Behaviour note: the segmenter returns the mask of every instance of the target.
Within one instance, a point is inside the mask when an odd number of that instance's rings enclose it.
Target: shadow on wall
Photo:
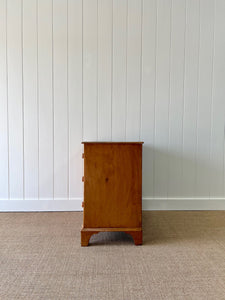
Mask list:
[[[182,149],[179,151],[176,150],[172,151],[163,150],[158,148],[154,148],[150,145],[144,143],[143,152],[143,198],[202,198],[209,198],[211,194],[215,197],[223,197],[224,195],[223,175],[222,164],[217,167],[210,162],[209,157],[205,154],[201,157],[190,150],[190,151],[185,150],[182,154]]]

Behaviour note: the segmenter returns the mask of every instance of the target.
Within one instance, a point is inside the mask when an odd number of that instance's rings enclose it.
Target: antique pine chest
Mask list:
[[[84,151],[83,155],[84,163],[84,175],[82,179],[84,182],[84,200],[82,204],[84,209],[83,216],[83,226],[81,230],[81,246],[87,246],[91,235],[99,232],[116,231],[126,232],[132,236],[135,244],[138,245],[142,244],[142,146],[143,142],[83,142],[84,146]]]

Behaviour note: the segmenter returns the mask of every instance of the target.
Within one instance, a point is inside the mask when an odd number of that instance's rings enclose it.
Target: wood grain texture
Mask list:
[[[94,228],[98,231],[114,228],[113,230],[121,231],[122,228],[132,234],[133,229],[141,231],[142,223],[142,143],[84,143],[84,213],[83,226],[85,233],[82,231],[82,238],[84,235],[84,244],[90,235],[89,229]],[[138,234],[134,234],[134,240],[138,239]]]

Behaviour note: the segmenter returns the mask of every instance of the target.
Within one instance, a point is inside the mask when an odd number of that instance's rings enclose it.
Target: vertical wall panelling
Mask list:
[[[185,49],[186,4],[186,0],[172,0],[171,23],[171,54],[170,77],[170,96],[169,119],[169,134],[168,157],[169,166],[168,179],[168,197],[180,197],[182,194],[182,137],[183,130],[182,129],[183,121],[184,89],[184,71]]]
[[[112,78],[112,10],[113,0],[98,0],[98,136],[99,140],[111,140],[111,112]]]
[[[16,0],[14,1],[7,1],[7,45],[8,81],[8,103],[9,125],[9,175],[10,199],[24,199],[24,161],[23,157],[24,153],[23,140],[23,96],[22,73],[22,0]]]
[[[126,56],[127,50],[127,0],[114,0],[113,3],[113,56],[113,84],[112,107],[112,139],[118,141],[122,140],[123,141],[125,140],[126,132],[126,109],[127,95],[126,91],[127,79],[127,60]]]
[[[223,208],[225,204],[225,186],[225,64],[225,0],[219,0],[13,0],[0,0],[0,201],[0,210],[49,210],[81,209],[80,203],[83,192],[81,178],[83,173],[82,140],[117,141],[144,141],[143,154],[143,207],[148,209]]]
[[[8,199],[9,195],[8,194],[8,108],[7,85],[7,49],[6,18],[7,2],[4,0],[0,0],[0,46],[1,44],[0,51],[0,199]]]
[[[82,197],[82,184],[81,180],[82,174],[82,166],[83,162],[81,158],[82,153],[81,149],[82,149],[81,143],[82,139],[82,0],[77,1],[69,0],[68,3],[68,90],[69,132],[69,198],[72,199],[78,197]]]
[[[128,26],[127,31],[127,101],[126,114],[127,112],[126,121],[126,139],[129,141],[136,141],[140,139],[140,111],[141,95],[140,91],[141,87],[141,69],[142,47],[142,10],[143,0],[128,0],[128,18],[127,22]]]
[[[39,113],[39,195],[40,199],[53,199],[53,180],[54,176],[53,155],[53,92],[52,71],[53,67],[52,54],[52,0],[39,0],[38,3],[38,91]]]
[[[24,185],[25,189],[24,194],[25,198],[30,199],[38,199],[38,113],[37,90],[37,11],[36,0],[23,0],[23,79],[24,101]]]
[[[196,155],[197,133],[197,121],[198,99],[198,90],[199,68],[199,33],[200,25],[199,16],[200,0],[187,0],[186,31],[186,40],[185,63],[185,80],[184,89],[185,93],[184,104],[183,129],[183,196],[190,197],[196,194]]]
[[[224,196],[224,163],[225,121],[225,86],[224,82],[225,74],[225,61],[224,57],[225,49],[225,28],[224,24],[225,8],[225,2],[222,0],[215,0],[215,46],[214,51],[213,90],[212,115],[211,149],[211,188],[210,193],[211,197],[220,197]]]
[[[142,77],[141,86],[141,135],[140,139],[145,142],[143,149],[143,197],[153,197],[154,193],[154,168],[153,164],[154,138],[154,125],[155,97],[155,83],[156,51],[156,7],[157,5],[156,0],[143,0],[143,10],[142,33],[142,72],[141,79]]]
[[[98,80],[97,63],[98,56],[97,51],[97,46],[98,32],[97,27],[98,0],[83,0],[83,138],[85,141],[98,139],[98,99],[98,93],[97,84]]]
[[[69,179],[68,178],[68,128],[68,100],[67,77],[67,10],[68,1],[54,0],[53,4],[53,79],[54,117],[54,194],[55,198],[67,198],[69,193],[68,186]]]
[[[212,85],[213,63],[214,26],[214,1],[210,0],[200,0],[200,28],[199,63],[198,99],[197,133],[197,155],[196,159],[197,169],[196,195],[199,197],[209,197],[210,193],[210,180],[211,176],[210,155],[210,145],[211,123],[212,95]]]
[[[170,48],[171,38],[170,34],[171,20],[171,1],[158,0],[157,15],[157,49],[156,72],[156,94],[155,117],[155,153],[154,157],[155,169],[155,179],[154,183],[155,187],[155,196],[162,197],[167,197],[168,175],[168,136],[169,114],[170,88]]]

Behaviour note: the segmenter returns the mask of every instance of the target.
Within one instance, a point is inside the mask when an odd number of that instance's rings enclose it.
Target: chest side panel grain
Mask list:
[[[121,143],[86,143],[84,146],[84,213],[83,228],[140,228],[142,225],[142,144],[135,143],[131,144]]]

